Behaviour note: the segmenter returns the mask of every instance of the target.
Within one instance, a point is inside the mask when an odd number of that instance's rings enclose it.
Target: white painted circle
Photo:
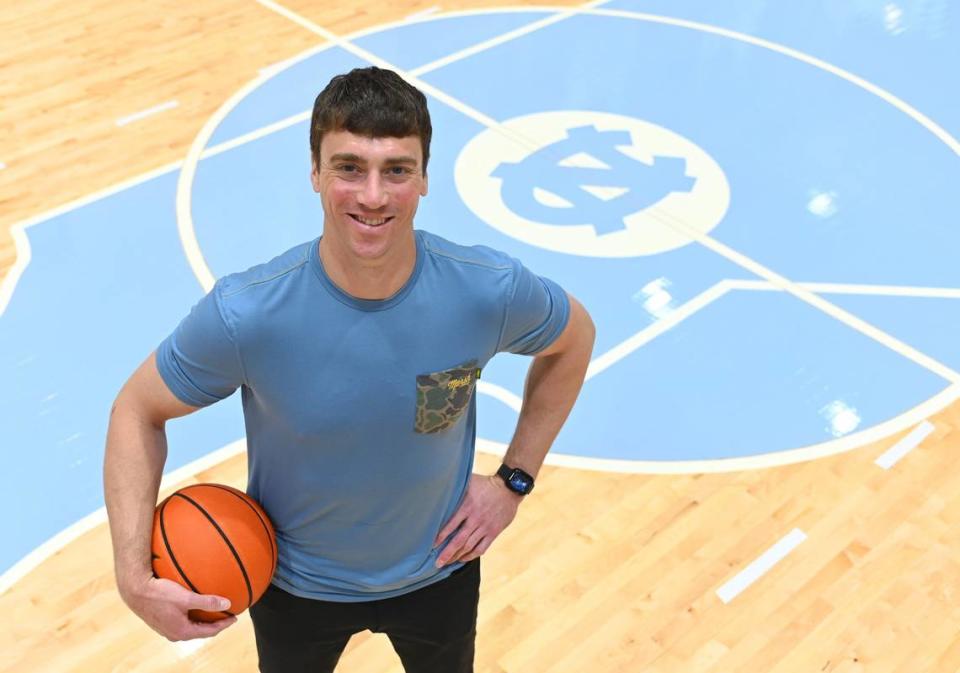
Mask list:
[[[729,184],[723,171],[716,161],[692,141],[664,127],[636,118],[604,112],[564,110],[533,113],[504,121],[501,126],[485,129],[469,141],[459,154],[454,167],[455,184],[466,205],[484,222],[513,238],[541,248],[569,254],[594,257],[629,257],[658,254],[690,244],[694,240],[676,227],[678,221],[706,234],[719,224],[727,211],[730,200]],[[670,191],[658,200],[624,216],[620,230],[604,232],[592,218],[598,209],[583,208],[575,213],[568,211],[571,204],[560,195],[535,187],[529,197],[538,201],[544,210],[583,218],[579,223],[562,225],[528,219],[512,210],[503,197],[503,178],[495,176],[499,167],[522,163],[534,154],[566,140],[572,130],[585,128],[599,134],[612,131],[617,138],[629,133],[630,144],[610,148],[625,162],[634,162],[639,172],[661,169],[667,161],[681,174],[693,181],[689,191]],[[628,175],[596,156],[573,158],[558,150],[549,162],[575,161],[565,165],[608,167],[590,172],[603,184],[581,184],[580,189],[589,194],[606,190],[628,196],[639,175]]]

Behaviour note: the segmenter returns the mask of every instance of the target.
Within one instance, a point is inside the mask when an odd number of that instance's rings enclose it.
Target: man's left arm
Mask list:
[[[589,314],[577,300],[568,294],[570,305],[570,317],[562,333],[546,348],[535,355],[527,374],[522,405],[516,429],[503,462],[512,468],[520,468],[535,478],[553,442],[567,418],[582,387],[593,349],[595,328]],[[440,532],[435,542],[437,547],[452,534],[457,532],[437,560],[438,568],[456,561],[468,562],[486,552],[496,538],[513,520],[523,497],[509,490],[501,478],[496,475],[472,474],[464,501]]]

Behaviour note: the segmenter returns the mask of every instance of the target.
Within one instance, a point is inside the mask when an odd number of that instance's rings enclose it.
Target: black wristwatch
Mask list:
[[[502,463],[496,474],[502,478],[509,489],[516,494],[525,496],[533,490],[534,486],[534,478],[523,470],[518,468],[512,468]]]

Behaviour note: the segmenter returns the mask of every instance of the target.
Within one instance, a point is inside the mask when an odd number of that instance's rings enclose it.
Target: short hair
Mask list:
[[[372,138],[418,136],[421,142],[423,161],[422,171],[426,173],[432,129],[426,98],[422,92],[392,71],[373,66],[365,68],[356,68],[348,73],[334,76],[315,99],[310,130],[310,147],[313,160],[319,168],[321,140],[325,133],[342,130]]]

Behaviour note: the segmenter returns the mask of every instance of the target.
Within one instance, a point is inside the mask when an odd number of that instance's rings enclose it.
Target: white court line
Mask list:
[[[205,151],[201,155],[201,159],[208,158],[230,150],[295,125],[304,121],[309,121],[312,114],[312,110],[305,110],[305,111],[295,114],[266,126],[256,130],[224,142],[216,146]]]
[[[285,59],[268,65],[258,70],[259,75],[264,79],[268,79],[289,67],[329,49],[334,45],[324,43],[309,48],[295,55]],[[377,31],[381,28],[378,26],[371,28],[362,30],[349,36],[352,40]],[[399,22],[395,25],[402,25]]]
[[[442,8],[438,5],[436,5],[425,9],[411,14],[405,17],[404,21],[416,21],[424,18],[439,11]]]
[[[522,405],[522,398],[506,388],[492,383],[488,381],[478,380],[477,392],[486,394],[500,401],[518,413],[520,412]]]
[[[933,424],[928,421],[924,421],[887,451],[876,459],[874,463],[887,471],[909,452],[915,448],[928,436],[933,432],[935,428]]]
[[[729,281],[721,281],[711,287],[668,314],[591,361],[588,367],[585,380],[590,379],[624,358],[644,345],[675,326],[698,311],[725,295],[730,290]]]
[[[113,195],[178,169],[182,162],[175,162],[121,182],[99,191],[22,221],[12,226],[10,231],[14,241],[16,253],[15,262],[0,284],[0,317],[5,313],[16,287],[32,258],[31,246],[25,230],[34,225],[51,220],[59,216]]]
[[[17,283],[31,260],[31,249],[28,238],[25,233],[23,225],[18,224],[11,227],[10,232],[14,242],[15,256],[14,264],[0,283],[0,316],[3,315],[12,297]]]
[[[179,104],[177,100],[172,100],[166,102],[128,116],[117,119],[115,123],[118,127],[121,127],[144,118],[155,115],[170,109],[176,108]]]
[[[500,8],[501,10],[520,11],[547,10],[557,14],[506,34],[489,40],[405,73],[383,60],[351,43],[359,34],[343,38],[332,33],[270,0],[257,0],[260,4],[280,14],[363,59],[384,67],[391,67],[417,86],[432,93],[433,89],[412,77],[424,73],[474,54],[482,50],[502,43],[574,15],[589,15],[631,19],[676,26],[718,35],[750,44],[785,55],[823,70],[864,89],[893,106],[922,125],[955,152],[960,155],[960,143],[932,120],[893,94],[845,70],[797,50],[747,34],[693,21],[631,11],[599,8],[606,0],[593,1],[576,8],[552,7],[543,6],[527,8]],[[525,145],[531,145],[527,139],[497,125],[497,129]],[[453,107],[482,123],[489,117],[478,118],[479,112]],[[447,16],[465,15],[468,13],[454,12]],[[481,9],[473,13],[484,13]]]
[[[170,648],[174,651],[178,658],[183,659],[187,659],[191,657],[198,651],[206,646],[212,639],[210,638],[197,638],[192,640],[168,642]]]
[[[797,287],[813,292],[827,294],[871,295],[880,296],[896,296],[922,298],[933,298],[960,299],[960,288],[900,286],[827,283],[794,282]],[[784,289],[768,281],[760,280],[731,280],[727,281],[733,289],[755,291],[782,291]]]
[[[46,560],[86,533],[107,522],[106,507],[101,507],[49,539],[27,555],[0,576],[0,597],[18,582]],[[246,438],[244,437],[165,475],[162,480],[159,489],[161,495],[166,491],[204,471],[246,451]],[[489,453],[503,455],[507,447],[503,444],[478,438],[476,442],[477,449]],[[505,389],[508,398],[514,395]]]
[[[10,230],[14,241],[16,253],[15,262],[0,284],[0,317],[4,314],[19,281],[32,259],[32,250],[25,230],[40,223],[52,220],[60,216],[132,188],[149,181],[180,169],[184,162],[180,160],[160,167],[36,215],[13,225]],[[312,111],[308,110],[255,131],[211,147],[202,153],[201,159],[209,158],[290,126],[309,118]],[[307,58],[317,51],[314,47],[300,58]]]
[[[420,75],[453,63],[550,25],[568,16],[552,15],[545,19],[532,23],[499,36],[471,46],[430,62],[410,71],[411,75]],[[212,150],[205,151],[200,158],[207,158],[257,140],[310,119],[313,109],[307,109],[222,143]],[[259,70],[264,77],[273,76],[283,69],[304,59],[303,54]]]
[[[805,540],[807,536],[802,530],[795,528],[788,534],[754,561],[742,571],[716,591],[717,595],[724,604],[728,603],[761,577]]]
[[[586,381],[603,371],[636,350],[726,294],[731,290],[761,290],[786,291],[768,281],[758,281],[725,279],[721,281],[662,318],[591,361],[586,376]],[[847,292],[853,294],[891,294],[911,296],[953,296],[960,297],[960,290],[945,288],[898,288],[887,286],[849,286],[856,289]],[[798,287],[808,289],[812,286],[822,286],[827,284],[811,284],[797,283]],[[832,288],[847,288],[847,286],[831,285]]]
[[[876,341],[904,357],[944,378],[954,384],[960,383],[960,374],[943,364],[856,316],[828,301],[746,256],[655,206],[651,210],[651,217],[689,237],[720,256],[766,280],[864,335]]]
[[[776,52],[816,67],[830,73],[855,85],[880,98],[919,123],[960,156],[960,142],[938,124],[915,108],[888,91],[846,70],[803,52],[753,35],[694,21],[632,11],[600,8],[602,9],[578,10],[578,13],[625,18],[681,27],[722,36]]]
[[[395,71],[410,83],[453,109],[487,127],[498,131],[530,149],[538,149],[537,144],[531,139],[499,124],[495,119],[466,104],[442,90],[418,78],[409,72],[321,26],[303,17],[273,0],[255,0],[261,5],[283,16],[311,32],[332,42],[346,51],[376,66]],[[570,18],[578,14],[578,8],[567,8],[558,13],[563,19]],[[602,4],[608,0],[593,0],[584,4],[583,8],[591,8]],[[464,57],[473,53],[472,48],[462,50]],[[553,23],[562,19],[554,18]]]
[[[916,425],[960,399],[960,385],[952,385],[920,404],[891,419],[857,432],[825,442],[786,450],[777,450],[769,453],[730,458],[698,460],[647,460],[602,458],[565,454],[552,451],[547,454],[546,464],[556,466],[609,473],[634,474],[695,474],[740,472],[782,466],[834,456],[884,439]],[[739,447],[731,447],[731,453],[742,452]]]
[[[440,68],[540,29],[569,17],[576,9],[533,7],[521,8],[498,8],[506,12],[518,13],[548,10],[554,13],[545,18],[504,34],[462,49],[411,70],[410,75],[417,76]],[[311,118],[312,109],[308,109],[218,145],[218,153],[256,140]],[[292,65],[329,48],[331,44],[325,44],[310,49],[306,52],[263,68],[258,71],[263,77],[271,77],[286,68]],[[346,36],[344,39],[350,41],[400,25],[414,18],[426,18],[436,13],[441,8],[437,6],[408,16],[401,22],[385,24]],[[487,10],[468,10],[444,14],[444,18],[449,18],[491,13]],[[593,0],[583,7],[597,6],[609,0]],[[213,155],[204,152],[203,159]],[[341,46],[337,43],[331,46]]]
[[[450,54],[423,65],[408,73],[415,76],[432,71],[525,35],[546,27],[568,17],[567,15],[554,14],[546,18]],[[200,158],[207,158],[254,141],[310,119],[313,109],[307,109],[232,139],[204,152]],[[304,59],[303,54],[261,69],[261,74],[267,77],[273,76],[279,71]]]
[[[291,65],[300,61],[302,56],[298,54],[295,56],[270,64],[259,69],[258,73],[265,77],[271,77],[275,74],[287,68]]]
[[[54,536],[39,546],[0,576],[0,596],[27,574],[55,553],[94,528],[107,521],[106,508],[102,507],[95,511]],[[246,439],[242,438],[165,475],[160,484],[161,493],[205,470],[209,469],[246,450]]]
[[[569,18],[571,11],[551,15],[547,17],[476,44],[409,71],[410,76],[418,77],[424,74],[461,60],[465,58],[513,40]],[[602,4],[599,2],[594,2],[584,6]]]

